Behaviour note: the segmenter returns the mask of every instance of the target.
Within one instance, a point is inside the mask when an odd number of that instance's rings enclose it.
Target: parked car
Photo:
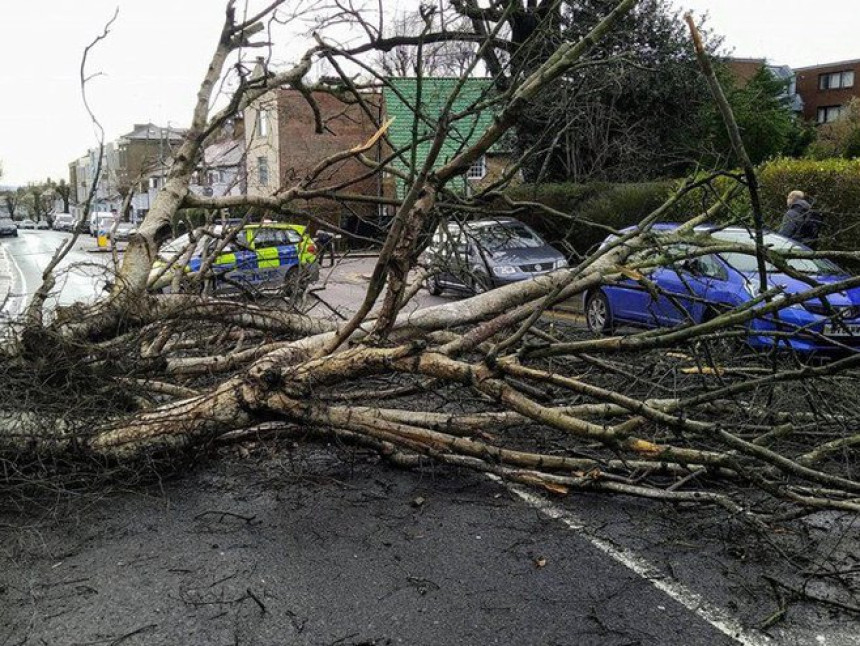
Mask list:
[[[103,231],[106,233],[109,231],[113,224],[116,214],[110,212],[98,211],[91,211],[89,217],[89,227],[90,235],[94,237],[98,235],[99,231]]]
[[[50,228],[48,223],[47,220],[40,220],[36,221],[36,228],[42,230],[46,230]]]
[[[647,277],[657,287],[656,293],[630,278],[589,291],[583,297],[587,325],[593,332],[610,333],[617,325],[631,325],[651,328],[672,326],[687,322],[700,323],[723,311],[746,304],[759,295],[759,278],[752,231],[741,227],[721,228],[702,226],[695,229],[700,233],[709,233],[717,242],[722,241],[750,246],[750,253],[724,252],[685,258],[686,244],[674,243],[660,249],[663,255],[676,260],[647,273]],[[840,345],[860,348],[860,286],[812,299],[751,320],[747,325],[746,343],[755,348],[767,348],[777,344],[804,353],[836,351]],[[828,259],[796,258],[785,260],[792,271],[817,284],[832,284],[850,278],[850,274]],[[788,275],[767,263],[767,282],[770,288],[779,287],[785,295],[799,294],[812,288],[808,282]],[[808,248],[774,232],[765,231],[764,245],[782,253],[810,251]],[[673,230],[677,224],[660,224],[655,230]],[[789,333],[787,338],[775,339],[773,332]]]
[[[17,237],[18,233],[16,224],[12,219],[3,217],[4,218],[0,218],[0,236],[10,236]]]
[[[28,218],[26,218],[21,220],[17,223],[18,229],[29,229],[36,230],[36,222]]]
[[[129,222],[120,222],[115,225],[117,226],[109,228],[108,235],[115,241],[127,241],[131,235],[136,232],[136,228],[134,224]]]
[[[297,224],[265,222],[242,226],[233,239],[225,244],[225,240],[232,231],[219,225],[198,240],[190,258],[182,269],[188,273],[200,271],[206,260],[216,254],[206,279],[212,292],[268,292],[295,293],[303,290],[319,276],[316,245],[306,232],[306,227]],[[189,235],[185,234],[162,246],[150,275],[150,290],[169,292],[173,276],[172,266],[180,262],[192,243]]]
[[[73,231],[76,221],[75,217],[71,214],[66,213],[54,214],[53,229],[59,231]]]
[[[427,279],[427,289],[431,294],[438,295],[445,289],[474,293],[480,293],[496,287],[529,279],[567,266],[567,261],[561,253],[547,243],[532,229],[518,220],[506,216],[461,223],[451,223],[438,229],[425,253],[425,259],[434,273]]]

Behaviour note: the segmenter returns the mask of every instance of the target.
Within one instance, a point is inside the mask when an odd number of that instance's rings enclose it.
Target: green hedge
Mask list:
[[[818,161],[814,160],[778,159],[762,165],[757,170],[763,213],[766,225],[778,230],[786,207],[786,196],[792,190],[801,190],[811,196],[815,208],[825,216],[825,226],[820,247],[845,250],[860,250],[860,160],[831,159]],[[713,202],[713,191],[697,190],[685,197],[678,206],[676,214],[677,219],[684,219],[684,213],[691,214],[701,212],[702,206]],[[731,214],[724,215],[722,219],[729,218],[751,223],[751,209],[748,191],[744,190],[731,202]],[[729,178],[722,177],[713,182],[713,189],[721,193],[734,181]]]
[[[506,194],[515,201],[538,202],[574,217],[573,221],[562,217],[548,215],[535,207],[525,207],[516,215],[540,231],[550,242],[580,254],[585,253],[606,237],[606,231],[596,224],[618,229],[637,223],[662,203],[679,185],[679,181],[657,181],[644,183],[614,184],[609,183],[522,185],[510,188]],[[821,161],[812,160],[778,159],[762,165],[756,170],[766,225],[778,230],[786,207],[785,197],[792,190],[802,190],[813,198],[815,208],[824,214],[826,222],[822,235],[821,249],[860,250],[860,160],[829,159]],[[667,221],[684,221],[706,209],[715,202],[714,194],[722,194],[736,182],[731,177],[720,176],[709,187],[687,193],[662,220]],[[752,224],[751,209],[748,190],[740,190],[730,204],[730,209],[714,219]]]
[[[637,223],[661,204],[674,185],[668,181],[616,184],[609,183],[522,185],[510,188],[507,194],[512,200],[520,202],[537,202],[574,217],[570,219],[546,214],[541,208],[526,207],[517,213],[518,218],[530,224],[544,235],[550,243],[579,254],[585,254],[607,236],[606,226],[617,230]]]

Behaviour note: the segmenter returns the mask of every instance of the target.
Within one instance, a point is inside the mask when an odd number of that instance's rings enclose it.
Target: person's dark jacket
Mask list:
[[[822,223],[820,214],[812,210],[811,205],[804,200],[796,200],[788,209],[783,218],[779,232],[782,235],[812,248],[817,244]]]

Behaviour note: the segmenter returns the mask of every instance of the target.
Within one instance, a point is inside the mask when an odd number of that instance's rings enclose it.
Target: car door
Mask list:
[[[215,288],[220,291],[228,291],[245,288],[249,283],[249,274],[256,270],[256,257],[253,251],[248,247],[247,232],[243,230],[236,233],[235,237],[224,244],[222,240],[218,239],[209,241],[208,254],[218,252],[212,264],[212,271],[215,275]]]
[[[297,240],[291,240],[288,229],[279,227],[270,227],[262,226],[251,230],[253,248],[255,253],[256,269],[251,280],[256,284],[261,285],[281,284],[287,271],[298,264],[298,251],[296,242],[300,241],[300,236],[296,235]]]
[[[466,288],[469,271],[468,244],[465,232],[459,227],[451,227],[443,231],[438,242],[436,262],[440,269],[437,280],[447,286],[462,288]]]
[[[727,291],[728,270],[715,254],[710,254],[681,259],[670,266],[663,267],[655,272],[654,281],[659,289],[659,295],[654,304],[652,314],[657,325],[670,326],[688,322],[702,322],[707,311],[717,303],[726,302],[726,298],[722,294]]]
[[[624,276],[614,284],[604,286],[603,290],[608,299],[613,318],[619,321],[629,322],[639,324],[654,324],[652,296],[645,286],[631,275]],[[629,260],[633,262],[647,258],[652,252],[637,252],[631,255]],[[644,271],[643,275],[645,279],[652,280],[653,271]]]

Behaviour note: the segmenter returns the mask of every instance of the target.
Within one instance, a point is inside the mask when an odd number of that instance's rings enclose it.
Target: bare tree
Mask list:
[[[63,213],[70,213],[71,192],[72,188],[66,181],[67,180],[61,178],[54,188],[57,196],[63,203]]]
[[[580,40],[556,44],[534,68],[513,76],[505,89],[465,112],[493,108],[492,123],[447,160],[438,158],[443,142],[464,114],[452,111],[453,98],[440,114],[427,115],[416,105],[416,138],[402,149],[389,142],[388,158],[377,159],[367,153],[387,137],[384,123],[366,143],[325,158],[304,177],[267,195],[201,198],[190,193],[188,185],[207,139],[231,117],[279,87],[293,87],[313,106],[315,92],[334,93],[379,119],[346,64],[374,72],[363,56],[402,41],[418,43],[434,36],[384,38],[366,19],[367,42],[343,48],[318,33],[316,43],[292,68],[250,75],[237,54],[258,45],[276,3],[258,15],[240,20],[231,1],[187,132],[154,205],[130,243],[110,294],[94,305],[78,305],[43,314],[44,294],[35,300],[22,330],[4,345],[1,369],[7,392],[26,392],[28,396],[3,401],[0,451],[13,481],[46,464],[139,464],[172,459],[232,433],[289,434],[291,428],[371,447],[402,466],[432,459],[561,493],[577,489],[718,506],[754,524],[820,508],[857,512],[859,484],[852,474],[860,415],[852,394],[859,354],[821,365],[806,365],[775,350],[767,362],[732,345],[754,320],[860,285],[860,277],[809,285],[808,291],[792,295],[764,281],[752,302],[655,330],[599,337],[544,317],[553,306],[632,279],[645,294],[658,290],[650,274],[657,268],[722,253],[747,254],[795,276],[794,259],[853,258],[858,254],[786,251],[710,238],[694,228],[725,210],[728,195],[714,193],[709,177],[686,181],[668,201],[630,230],[620,231],[574,266],[466,299],[413,312],[404,309],[423,284],[419,260],[430,236],[453,212],[487,213],[485,198],[495,195],[512,215],[526,205],[504,200],[499,184],[476,199],[453,191],[451,183],[516,125],[523,110],[589,54],[590,50],[637,2],[622,0]],[[218,209],[241,208],[249,219],[262,210],[286,213],[300,200],[336,199],[345,204],[381,200],[354,192],[353,183],[325,173],[347,159],[360,161],[370,175],[399,171],[407,189],[389,202],[395,211],[361,306],[349,320],[314,319],[293,308],[190,293],[153,294],[147,289],[159,248],[181,208]],[[705,189],[713,205],[672,231],[655,226],[691,191]],[[213,94],[230,62],[237,75],[236,90],[212,113]],[[327,59],[339,77],[314,83],[307,78],[314,60]],[[768,335],[779,343],[816,332],[778,324]],[[192,231],[191,244],[172,259],[177,277],[207,224]],[[403,174],[388,161],[419,159],[411,150],[428,144],[426,157]],[[472,69],[496,37],[499,31],[483,34]],[[552,448],[538,442],[535,428],[552,434]],[[203,269],[185,278],[202,283],[210,276]],[[685,312],[681,295],[663,294]],[[72,406],[57,392],[76,393]],[[556,218],[576,218],[541,206]],[[32,384],[58,384],[49,393]]]
[[[378,54],[378,66],[388,76],[440,76],[459,77],[469,69],[474,59],[477,45],[473,42],[460,39],[464,35],[469,33],[469,26],[462,16],[449,10],[441,2],[439,7],[427,6],[417,13],[403,13],[395,17],[389,29],[382,34],[384,39],[410,38],[410,40]],[[429,43],[420,40],[422,35],[430,35]],[[410,43],[415,37],[419,38],[418,45]]]

